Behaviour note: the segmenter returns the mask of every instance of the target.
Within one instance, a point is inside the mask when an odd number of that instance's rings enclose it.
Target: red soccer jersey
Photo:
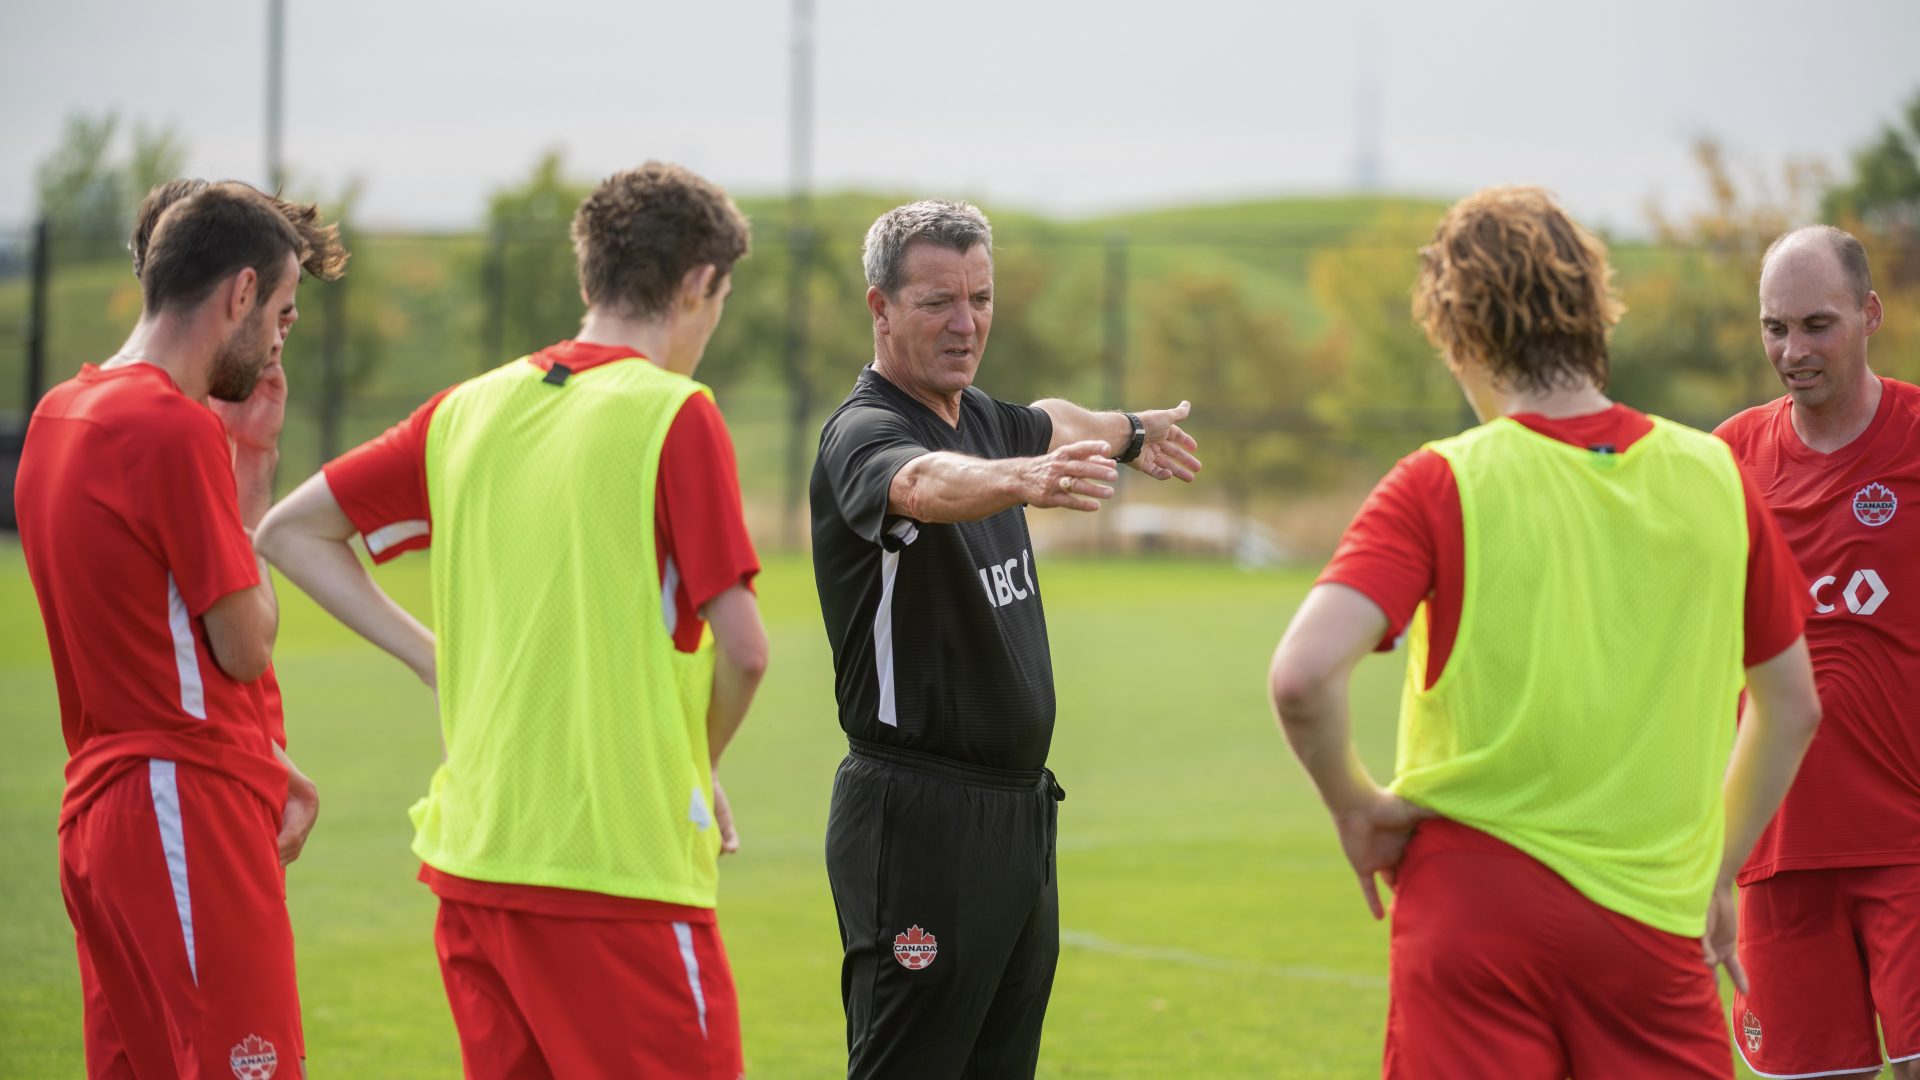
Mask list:
[[[695,651],[704,630],[700,609],[735,585],[750,584],[760,567],[745,525],[734,450],[721,414],[707,394],[695,394],[685,402],[671,424],[662,450],[655,494],[656,566],[663,585],[661,612],[681,652]],[[431,544],[432,524],[426,478],[426,442],[432,413],[449,391],[442,391],[393,428],[323,467],[330,489],[378,563]],[[443,898],[534,912],[586,918],[712,918],[695,908],[560,889],[471,881],[424,866],[421,877]],[[557,362],[577,373],[609,362],[647,362],[629,348],[566,341],[535,354],[529,361],[545,371]]]
[[[1456,639],[1465,585],[1464,531],[1457,486],[1447,460],[1424,448],[1402,459],[1374,489],[1352,522],[1317,584],[1338,583],[1367,595],[1387,617],[1390,630],[1379,648],[1392,648],[1422,601],[1429,603],[1430,643],[1425,685],[1431,687],[1443,671]],[[1742,477],[1747,499],[1749,551],[1745,608],[1745,662],[1748,667],[1772,659],[1801,636],[1805,615],[1804,583],[1787,546],[1751,479]],[[1541,434],[1579,447],[1608,447],[1619,453],[1653,430],[1650,418],[1622,404],[1598,412],[1559,419],[1523,413],[1511,418]]]
[[[61,817],[63,825],[110,781],[149,757],[188,762],[232,776],[259,794],[278,813],[286,797],[286,772],[273,756],[266,707],[270,688],[233,680],[215,662],[202,616],[221,597],[258,584],[257,564],[240,519],[229,443],[220,420],[209,408],[184,396],[163,368],[139,362],[108,370],[90,366],[49,392],[33,412],[17,477],[15,497],[22,546],[46,626],[69,755]]]
[[[1806,629],[1824,718],[1789,794],[1740,875],[1742,885],[1783,870],[1920,863],[1920,711],[1912,699],[1920,683],[1920,510],[1902,504],[1920,494],[1920,387],[1884,378],[1881,404],[1866,430],[1848,445],[1828,455],[1809,450],[1792,427],[1790,397],[1743,411],[1718,428],[1771,507],[1811,586],[1813,610]]]

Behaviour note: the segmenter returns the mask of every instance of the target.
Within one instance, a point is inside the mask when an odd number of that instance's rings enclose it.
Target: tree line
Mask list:
[[[992,394],[1017,401],[1060,394],[1094,405],[1195,403],[1195,429],[1207,440],[1210,479],[1232,510],[1253,513],[1267,498],[1365,483],[1424,440],[1458,430],[1467,418],[1448,374],[1407,314],[1417,255],[1445,204],[1429,200],[1353,197],[1178,208],[1091,221],[1062,221],[988,206],[996,228],[996,316],[979,383]],[[1920,380],[1920,94],[1837,174],[1796,162],[1768,174],[1745,173],[1710,139],[1693,149],[1709,201],[1682,216],[1649,208],[1650,238],[1611,244],[1627,314],[1613,341],[1613,393],[1637,407],[1703,426],[1780,393],[1760,347],[1754,291],[1761,251],[1780,231],[1816,218],[1854,231],[1867,245],[1888,319],[1870,354],[1881,373]],[[286,350],[292,376],[315,460],[374,432],[441,387],[571,334],[581,313],[566,225],[592,180],[571,174],[557,151],[492,196],[479,234],[409,234],[358,229],[357,189],[292,194],[320,198],[344,221],[355,257],[347,279],[302,293],[307,321]],[[910,195],[841,193],[810,198],[801,217],[787,198],[740,198],[755,227],[755,252],[735,270],[734,292],[701,372],[735,418],[750,492],[793,505],[785,477],[803,476],[819,421],[843,395],[872,349],[858,246],[872,218]],[[137,287],[124,267],[124,230],[140,192],[180,169],[185,149],[171,132],[135,128],[128,154],[113,156],[115,119],[75,119],[64,144],[40,169],[41,208],[57,238],[50,363],[54,378],[112,351],[138,307]],[[24,288],[18,279],[0,281],[0,322]],[[292,445],[293,474],[311,463]]]

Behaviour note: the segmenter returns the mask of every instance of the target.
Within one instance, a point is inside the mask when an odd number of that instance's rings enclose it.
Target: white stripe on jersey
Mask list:
[[[168,593],[168,617],[180,687],[180,703],[184,713],[201,720],[206,720],[204,688],[200,672],[191,618],[173,577],[170,572],[167,579]]]
[[[677,633],[678,609],[676,596],[680,583],[680,574],[673,558],[670,554],[665,561],[664,572],[662,576],[662,593],[661,600],[666,633],[671,638]]]
[[[892,621],[892,603],[900,553],[896,550],[884,550],[882,560],[882,592],[874,619],[874,646],[879,692],[878,720],[883,724],[898,728],[893,662]],[[919,535],[913,521],[902,519],[887,532],[900,541],[902,547],[912,544]]]
[[[431,530],[430,522],[420,519],[410,519],[392,523],[372,531],[364,535],[364,542],[370,554],[377,556],[395,545],[413,538],[429,534]]]

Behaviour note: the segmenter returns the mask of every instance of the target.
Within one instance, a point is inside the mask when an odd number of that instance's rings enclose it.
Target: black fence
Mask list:
[[[1458,391],[1407,313],[1417,247],[1434,218],[1415,212],[1384,224],[1249,226],[1223,219],[1111,228],[1002,221],[996,229],[996,307],[979,385],[1007,400],[1061,395],[1095,405],[1164,406],[1189,398],[1209,466],[1205,489],[1188,495],[1242,520],[1272,520],[1322,494],[1359,492],[1401,455],[1468,422]],[[302,284],[299,323],[285,350],[292,398],[282,452],[282,484],[295,484],[329,458],[384,429],[443,387],[572,334],[581,311],[564,229],[439,233],[349,230],[352,263],[341,282]],[[755,253],[735,270],[733,296],[698,376],[714,387],[735,435],[751,522],[763,542],[797,544],[804,534],[803,487],[819,425],[872,354],[857,221],[799,223],[757,219]],[[1626,402],[1704,427],[1777,392],[1759,345],[1750,253],[1620,245],[1613,250],[1630,313],[1615,339],[1614,391]],[[139,289],[118,236],[60,235],[41,226],[0,230],[0,468],[8,520],[20,433],[39,391],[116,352],[140,312]],[[1292,526],[1310,548],[1323,544],[1326,530]],[[1892,374],[1912,376],[1900,358],[1876,356]],[[1333,498],[1335,518],[1352,507]]]

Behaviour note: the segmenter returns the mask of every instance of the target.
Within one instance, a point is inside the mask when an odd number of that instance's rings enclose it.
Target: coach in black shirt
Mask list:
[[[844,948],[842,987],[848,1022],[849,1077],[1032,1077],[1058,950],[1058,906],[1054,870],[1055,804],[1064,794],[1045,765],[1056,708],[1042,591],[1023,506],[1097,510],[1123,462],[1157,479],[1193,480],[1195,442],[1177,426],[1189,409],[1096,413],[1052,398],[1027,406],[999,402],[973,387],[993,312],[991,233],[984,215],[970,204],[928,200],[889,211],[870,228],[863,252],[876,357],[823,429],[810,492],[816,582],[833,651],[840,719],[852,747],[835,780],[826,857]]]

